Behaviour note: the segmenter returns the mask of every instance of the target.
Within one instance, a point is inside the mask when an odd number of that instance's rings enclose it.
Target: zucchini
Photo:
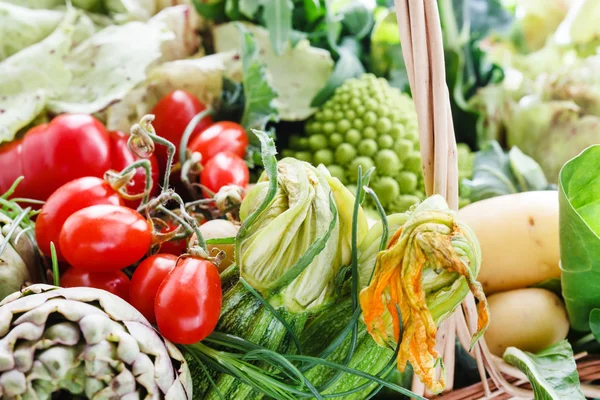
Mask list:
[[[240,337],[244,339],[280,353],[296,352],[296,348],[290,336],[284,326],[264,307],[260,301],[239,282],[228,289],[224,295],[221,316],[216,331]],[[194,399],[211,399],[220,400],[222,395],[224,399],[262,399],[263,395],[234,377],[206,367],[218,390],[213,386],[200,365],[188,355],[188,360],[194,381]],[[291,314],[278,310],[281,315],[298,335],[303,329],[307,319],[307,314]],[[267,366],[262,363],[256,364],[268,370]],[[218,350],[231,351],[230,349],[220,348]]]
[[[303,347],[308,354],[316,357],[320,355],[331,342],[340,334],[350,321],[352,316],[352,305],[350,299],[345,299],[332,306],[311,321],[302,334],[301,339]],[[363,322],[359,320],[356,350],[347,366],[374,375],[378,374],[386,368],[395,353],[391,349],[382,347],[376,344],[367,331]],[[352,374],[344,373],[321,394],[335,394],[353,390],[368,382],[366,379]],[[319,365],[306,372],[306,376],[314,386],[318,388],[329,381],[337,373],[334,369]],[[326,360],[340,364],[344,363],[351,346],[351,332],[336,350],[328,356]],[[377,384],[373,384],[354,393],[342,396],[343,400],[364,399],[376,388]]]

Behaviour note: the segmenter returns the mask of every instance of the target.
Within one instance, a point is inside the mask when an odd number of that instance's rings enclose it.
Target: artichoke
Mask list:
[[[310,310],[314,312],[330,302],[335,291],[335,278],[340,267],[350,262],[350,241],[354,198],[347,188],[329,174],[325,167],[315,168],[308,163],[291,158],[285,158],[277,163],[277,186],[274,198],[260,213],[257,218],[239,239],[239,248],[237,262],[240,268],[240,275],[253,287],[258,290],[276,306],[284,306],[287,312],[298,313]],[[240,217],[243,222],[262,204],[269,191],[268,177],[264,173],[256,185],[248,192],[240,207]],[[365,215],[360,211],[358,225],[359,229],[358,236],[360,241],[368,226]]]
[[[192,398],[192,388],[188,367],[182,355],[175,346],[161,337],[141,314],[125,301],[105,291],[91,288],[74,288],[62,289],[47,285],[37,284],[8,296],[0,305],[0,399],[51,399],[55,393],[70,394],[72,398],[117,399],[164,399],[183,400]]]
[[[438,355],[435,349],[437,326],[453,313],[470,290],[478,300],[478,331],[472,340],[477,341],[487,327],[489,318],[487,303],[481,285],[475,280],[481,264],[481,252],[477,239],[467,226],[455,220],[455,213],[449,209],[442,197],[437,195],[429,198],[407,214],[394,217],[391,226],[404,222],[391,238],[386,249],[377,254],[374,272],[371,255],[375,242],[378,248],[381,237],[381,225],[371,228],[380,234],[369,234],[361,246],[362,253],[359,259],[366,263],[360,266],[361,282],[365,285],[360,294],[360,302],[365,323],[370,334],[379,345],[394,347],[400,342],[397,364],[400,371],[404,371],[407,362],[411,363],[414,371],[431,391],[438,393],[444,389],[443,377],[436,381],[435,371]],[[400,340],[401,325],[403,333]]]

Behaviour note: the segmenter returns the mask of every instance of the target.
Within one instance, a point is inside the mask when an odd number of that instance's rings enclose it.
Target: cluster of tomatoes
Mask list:
[[[207,115],[199,121],[191,135],[187,147],[191,153],[200,153],[202,166],[200,181],[205,188],[214,193],[218,192],[221,187],[228,185],[235,185],[245,188],[249,182],[249,170],[244,160],[245,153],[248,146],[248,136],[242,126],[234,122],[226,121],[213,122],[211,115]],[[151,113],[156,116],[153,125],[158,135],[179,146],[186,128],[192,119],[207,108],[199,100],[192,95],[182,90],[177,90],[165,96],[157,103]],[[164,171],[167,156],[165,147],[157,147],[156,151],[161,169]],[[179,160],[179,154],[175,153],[175,160]]]
[[[120,132],[108,132],[101,122],[89,115],[63,114],[53,119],[50,123],[37,126],[26,133],[23,138],[0,148],[0,191],[6,191],[18,177],[23,176],[23,180],[15,189],[13,197],[46,200],[36,219],[35,234],[39,249],[47,258],[54,254],[61,266],[60,285],[66,287],[95,287],[114,293],[131,303],[152,323],[156,323],[163,336],[176,343],[187,344],[202,340],[214,329],[219,317],[222,298],[219,271],[212,261],[186,254],[187,240],[181,239],[162,243],[159,254],[148,256],[155,242],[155,227],[137,209],[142,194],[157,195],[159,188],[157,182],[166,172],[167,154],[166,147],[157,145],[154,153],[147,157],[150,169],[138,168],[128,179],[125,199],[114,183],[102,178],[107,170],[121,171],[140,159],[128,146],[128,136]],[[243,128],[234,122],[213,122],[208,114],[196,126],[190,138],[188,150],[202,154],[200,183],[213,194],[226,185],[248,186],[249,172],[243,159],[249,140]],[[196,98],[183,91],[175,91],[161,100],[152,111],[155,116],[153,126],[157,135],[178,145],[191,119],[206,108]],[[177,221],[168,220],[161,229],[162,233],[178,229]],[[147,188],[146,171],[151,171],[153,186]],[[125,272],[137,264],[131,279]]]
[[[67,183],[59,188],[48,198],[36,220],[36,237],[40,251],[49,256],[54,245],[56,258],[69,265],[59,279],[62,287],[95,287],[109,291],[127,300],[141,312],[151,323],[156,323],[163,336],[176,343],[185,344],[194,343],[205,338],[215,327],[219,317],[221,302],[221,284],[217,267],[211,261],[191,256],[181,258],[174,254],[161,253],[145,258],[152,245],[153,233],[151,225],[138,211],[127,206],[121,196],[105,180],[95,177],[82,177]],[[122,270],[140,261],[131,280]]]

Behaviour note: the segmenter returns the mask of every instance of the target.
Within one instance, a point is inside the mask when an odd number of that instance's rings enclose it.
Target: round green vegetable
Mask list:
[[[384,206],[387,213],[403,212],[424,199],[425,188],[423,183],[416,111],[412,99],[398,89],[391,87],[385,79],[378,78],[371,74],[365,74],[360,77],[347,80],[323,106],[306,125],[307,142],[303,142],[295,137],[290,142],[290,147],[297,152],[296,158],[311,162],[315,165],[322,163],[338,178],[347,185],[354,185],[357,180],[357,171],[359,164],[364,172],[371,167],[376,167],[371,186]],[[460,178],[470,176],[472,161],[470,150],[465,146],[459,146],[460,170]],[[306,152],[312,150],[311,159],[308,159]],[[374,207],[374,203],[368,202],[365,207]],[[327,146],[322,145],[327,137]],[[321,153],[328,149],[331,153]],[[306,147],[297,146],[306,143]]]

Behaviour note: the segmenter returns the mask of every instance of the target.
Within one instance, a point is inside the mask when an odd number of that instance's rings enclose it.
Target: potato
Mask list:
[[[229,221],[221,219],[207,221],[207,222],[200,226],[200,230],[205,240],[211,239],[235,237],[240,227]],[[207,248],[211,256],[215,256],[219,252],[215,249],[225,252],[226,256],[218,266],[219,271],[222,271],[231,265],[234,261],[234,244],[224,244],[212,245],[208,244]],[[193,242],[195,243],[195,237],[192,238]]]
[[[560,258],[559,240],[558,195],[557,191],[539,191],[506,195],[477,202],[465,207],[458,212],[458,218],[473,229],[481,245],[483,261],[477,278],[487,294],[527,287],[550,278],[560,278],[559,262]]]
[[[565,306],[561,299],[554,293],[545,289],[537,288],[527,288],[498,293],[488,297],[490,312],[490,324],[484,336],[490,351],[494,354],[501,357],[507,347],[513,346],[522,350],[535,353],[566,338],[569,330],[569,322]]]

